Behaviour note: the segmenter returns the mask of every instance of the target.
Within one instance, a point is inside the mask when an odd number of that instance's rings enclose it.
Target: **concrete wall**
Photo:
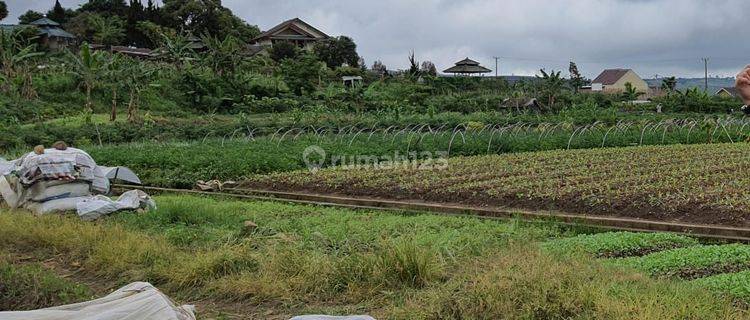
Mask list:
[[[625,84],[629,82],[633,85],[637,92],[644,93],[648,93],[649,89],[648,84],[643,80],[633,71],[629,70],[625,75],[618,80],[615,84],[611,85],[605,85],[603,91],[609,93],[616,93],[625,91]]]

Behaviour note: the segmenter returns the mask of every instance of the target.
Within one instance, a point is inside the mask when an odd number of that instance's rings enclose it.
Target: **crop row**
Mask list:
[[[632,268],[658,278],[672,278],[686,280],[695,287],[704,288],[740,301],[750,302],[750,246],[741,244],[723,245],[700,245],[696,239],[690,237],[667,233],[606,232],[608,233],[583,234],[572,237],[556,239],[541,243],[541,247],[548,252],[564,255],[581,252],[601,258],[609,258],[603,263],[614,266]]]
[[[389,198],[400,198],[482,205],[513,206],[534,209],[561,209],[577,213],[610,214],[657,219],[733,225],[749,225],[747,217],[750,210],[750,176],[744,173],[750,166],[750,146],[746,143],[729,144],[655,146],[527,153],[451,158],[442,167],[396,166],[385,170],[374,167],[358,168],[328,168],[309,175],[296,172],[252,177],[245,182],[246,186],[288,190],[310,190],[351,195],[372,195]]]
[[[550,252],[563,253],[578,252],[578,251],[604,258],[611,258],[637,256],[641,256],[660,251],[684,247],[688,247],[698,245],[698,241],[690,237],[669,233],[645,233],[623,232],[608,232],[589,235],[584,234],[572,237],[553,240],[543,243],[542,247]]]
[[[611,260],[614,264],[631,267],[656,277],[674,277],[684,279],[694,279],[716,274],[736,272],[750,268],[750,246],[741,244],[733,244],[729,245],[707,245],[695,246],[659,252],[641,257],[634,257]]]

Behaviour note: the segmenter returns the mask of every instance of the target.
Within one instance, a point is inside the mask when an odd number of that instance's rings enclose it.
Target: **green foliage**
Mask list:
[[[205,34],[217,37],[225,37],[230,35],[240,39],[252,39],[261,33],[256,26],[251,26],[235,15],[228,9],[222,5],[220,0],[164,0],[161,10],[168,26],[177,29],[189,30],[194,34]]]
[[[552,70],[549,74],[543,69],[541,69],[540,72],[543,76],[536,76],[540,81],[541,93],[546,96],[547,104],[549,108],[555,108],[556,99],[561,93],[564,87],[565,82],[563,77],[561,77],[561,71],[554,72],[556,71]]]
[[[273,47],[269,50],[269,54],[270,58],[277,62],[280,62],[285,59],[296,59],[300,52],[300,50],[297,46],[290,42],[280,42],[273,45]]]
[[[28,24],[44,17],[44,14],[36,11],[30,10],[28,10],[28,11],[18,17],[19,23],[22,24]]]
[[[318,57],[331,69],[335,69],[345,64],[351,67],[358,68],[359,66],[359,56],[356,50],[356,45],[351,38],[344,36],[340,36],[323,40],[316,43],[313,50]]]
[[[750,268],[750,246],[739,244],[731,244],[729,245],[716,245],[694,246],[659,252],[641,257],[626,258],[613,261],[617,265],[631,267],[654,276],[667,277],[674,277],[686,279],[693,279],[721,273],[739,271]]]
[[[0,1],[0,21],[4,20],[8,15],[8,11],[7,4],[4,2],[6,1]]]
[[[9,31],[0,30],[0,91],[14,96],[17,95],[25,99],[32,99],[36,97],[36,92],[33,86],[32,70],[34,66],[30,63],[42,54],[36,51],[36,44],[29,43],[25,33],[29,29],[22,28]]]
[[[625,83],[625,89],[623,93],[622,94],[622,99],[626,101],[630,101],[637,100],[638,96],[643,93],[637,92],[636,88],[630,82],[626,82],[628,83]]]
[[[92,30],[92,39],[95,43],[110,46],[120,44],[125,37],[124,21],[118,17],[113,17],[105,18],[99,15],[92,15],[88,17],[87,23]]]
[[[295,59],[286,59],[281,62],[281,70],[285,82],[294,93],[298,95],[309,94],[313,92],[316,85],[320,80],[322,66],[314,55],[305,54]]]
[[[640,256],[655,252],[683,247],[698,245],[698,241],[689,237],[667,233],[643,233],[621,232],[610,232],[591,235],[579,235],[575,237],[565,238],[555,240],[544,243],[542,247],[552,252],[561,253],[559,254],[581,251],[599,257],[617,257]]]
[[[662,105],[664,110],[675,112],[689,112],[712,113],[726,113],[731,110],[737,110],[742,103],[738,98],[725,98],[718,96],[711,96],[696,87],[682,91],[676,90],[665,96],[653,98],[654,102]]]
[[[81,47],[80,52],[76,54],[68,52],[67,57],[67,61],[72,65],[68,72],[75,77],[85,92],[86,100],[85,110],[90,112],[93,111],[92,91],[99,86],[106,70],[106,66],[109,62],[108,57],[103,51],[96,51],[92,52],[88,44],[84,43]]]
[[[719,293],[725,294],[745,302],[750,302],[750,270],[733,273],[719,274],[691,281],[691,283],[699,287],[702,287],[710,289]]]

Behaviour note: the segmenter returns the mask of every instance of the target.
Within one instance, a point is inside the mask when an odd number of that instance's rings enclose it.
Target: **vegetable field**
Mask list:
[[[357,156],[393,156],[397,153],[413,159],[424,159],[424,152],[452,157],[566,149],[582,149],[611,147],[708,143],[736,143],[746,140],[750,131],[750,120],[723,118],[719,119],[625,122],[609,125],[602,122],[582,126],[571,123],[543,124],[526,123],[485,125],[477,122],[458,125],[432,125],[427,123],[402,127],[367,127],[363,126],[282,128],[261,136],[257,130],[239,129],[222,137],[210,136],[191,142],[153,142],[85,147],[99,163],[112,166],[123,165],[135,170],[147,185],[168,187],[192,187],[197,180],[237,180],[250,175],[306,169],[303,154],[308,146],[319,146],[329,155],[319,164],[323,167],[333,166],[333,156],[349,158]]]
[[[750,145],[743,143],[728,144],[656,146],[561,151],[450,158],[444,168],[416,165],[394,166],[388,169],[362,168],[341,168],[325,169],[313,174],[306,172],[294,172],[252,177],[243,184],[248,187],[282,190],[299,190],[313,192],[459,203],[472,205],[564,210],[574,213],[623,216],[673,221],[744,226],[750,225],[750,173]]]

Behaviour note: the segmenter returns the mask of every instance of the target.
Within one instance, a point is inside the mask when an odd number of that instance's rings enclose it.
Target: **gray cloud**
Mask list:
[[[629,0],[474,0],[454,1],[432,0],[384,0],[378,1],[346,0],[224,0],[224,5],[249,22],[265,30],[288,18],[299,17],[332,35],[347,35],[353,37],[359,46],[359,51],[369,64],[379,59],[391,68],[406,68],[408,51],[415,50],[418,60],[432,60],[441,70],[468,56],[494,69],[494,56],[500,56],[500,71],[504,74],[534,74],[539,68],[567,70],[567,61],[574,60],[586,76],[593,77],[603,68],[623,67],[634,68],[643,78],[655,75],[699,76],[703,74],[702,56],[711,57],[709,74],[730,76],[750,61],[750,37],[747,30],[750,1],[740,0]],[[30,8],[41,10],[51,6],[52,0],[9,0],[12,18]],[[76,6],[81,0],[62,0],[65,6]]]

